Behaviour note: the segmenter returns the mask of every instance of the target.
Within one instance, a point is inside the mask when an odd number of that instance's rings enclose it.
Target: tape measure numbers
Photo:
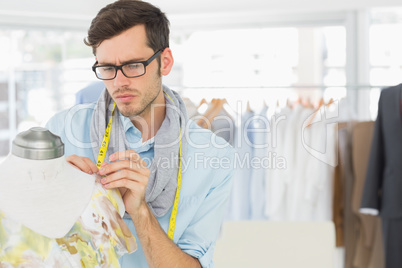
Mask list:
[[[98,155],[97,164],[95,165],[99,168],[104,161],[109,142],[110,137],[110,133],[112,125],[113,120],[113,116],[116,105],[117,104],[113,103],[112,114],[111,116],[105,132],[103,139]]]

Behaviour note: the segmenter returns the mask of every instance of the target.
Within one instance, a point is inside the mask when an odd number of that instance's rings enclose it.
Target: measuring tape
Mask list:
[[[172,213],[170,219],[168,232],[168,236],[173,242],[176,220],[178,209],[179,198],[180,194],[181,186],[182,175],[181,177],[182,169],[181,157],[182,155],[182,134],[180,129],[180,135],[179,154],[179,168],[177,178],[177,187]]]
[[[178,209],[179,198],[180,194],[182,177],[182,165],[181,161],[182,151],[182,134],[180,129],[179,157],[179,168],[177,178],[177,188],[174,201],[172,212],[170,219],[168,231],[168,235],[169,239],[173,240],[174,234],[177,215]],[[112,125],[113,116],[116,105],[117,104],[113,103],[112,115],[111,116],[104,135],[100,150],[99,151],[97,162],[98,169],[104,161],[109,142],[111,129]],[[164,91],[165,94],[173,101],[171,97]]]
[[[104,161],[105,155],[106,157],[106,152],[108,147],[110,136],[111,127],[112,127],[113,116],[116,105],[117,104],[113,103],[112,114],[111,116],[105,132],[103,139],[98,155],[97,163],[96,165],[99,169],[101,166],[101,165]]]
[[[177,216],[179,199],[181,187],[182,175],[182,164],[181,160],[182,152],[182,132],[180,128],[180,132],[179,153],[179,166],[177,178],[177,188],[175,196],[174,203],[171,216],[170,219],[168,233],[168,237],[173,241],[174,234],[176,221]],[[170,99],[173,103],[174,103],[173,99],[164,91],[163,91]]]

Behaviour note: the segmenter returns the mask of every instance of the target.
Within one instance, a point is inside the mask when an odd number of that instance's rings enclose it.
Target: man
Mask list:
[[[215,243],[224,214],[231,186],[234,157],[233,149],[222,139],[203,129],[187,118],[184,104],[179,95],[162,85],[162,76],[168,75],[173,65],[173,57],[169,45],[169,22],[160,10],[148,3],[135,0],[119,0],[103,8],[93,20],[85,43],[92,47],[96,60],[93,69],[97,77],[104,81],[106,88],[97,103],[78,105],[55,115],[49,122],[47,126],[52,132],[60,136],[65,144],[65,154],[69,163],[90,174],[98,172],[103,176],[102,183],[107,189],[119,189],[125,205],[126,213],[124,219],[139,243],[137,252],[122,257],[120,261],[122,267],[213,267],[212,259]],[[99,170],[94,163],[103,162]],[[174,204],[178,193],[178,205]],[[104,163],[101,156],[106,154]]]

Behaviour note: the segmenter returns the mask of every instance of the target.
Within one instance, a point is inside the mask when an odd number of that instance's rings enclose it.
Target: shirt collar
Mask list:
[[[124,116],[119,112],[119,117],[121,122],[123,126],[124,131],[126,132],[133,128],[133,132],[136,136],[141,137],[141,133],[133,124],[129,118]]]
[[[136,128],[129,118],[124,116],[119,112],[119,117],[126,135],[127,135],[131,136],[130,141],[137,140],[139,141],[134,144],[131,144],[133,148],[137,153],[148,151],[149,149],[153,148],[154,144],[154,137],[144,142],[142,142],[142,135],[140,131]]]

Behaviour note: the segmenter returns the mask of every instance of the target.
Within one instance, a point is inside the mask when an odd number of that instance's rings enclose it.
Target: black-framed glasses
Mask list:
[[[136,62],[132,62],[117,66],[111,65],[96,65],[98,64],[97,60],[92,67],[93,72],[94,71],[97,78],[103,80],[112,80],[116,77],[118,69],[119,71],[120,69],[124,76],[128,78],[133,78],[141,76],[146,73],[146,68],[163,50],[158,50],[155,54],[145,61]]]

